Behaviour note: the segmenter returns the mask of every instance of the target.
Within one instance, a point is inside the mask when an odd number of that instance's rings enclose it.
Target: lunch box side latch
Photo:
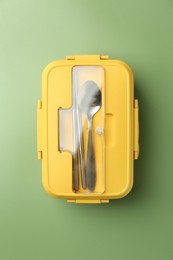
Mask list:
[[[38,100],[37,107],[37,146],[38,160],[42,160],[42,150],[43,152],[42,145],[42,129],[43,131],[42,126],[42,101],[40,100]]]
[[[139,108],[138,101],[136,98],[134,101],[134,159],[138,159],[139,155]]]

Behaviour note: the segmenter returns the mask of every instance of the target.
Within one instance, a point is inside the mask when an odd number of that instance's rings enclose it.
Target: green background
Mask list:
[[[173,92],[172,62],[173,58],[173,0],[145,0],[108,0],[104,1],[94,0],[81,1],[77,0],[27,0],[0,0],[0,116],[1,121],[0,132],[1,143],[0,159],[0,259],[7,260],[83,259],[154,260],[169,260],[173,259],[172,239],[173,235],[173,210],[172,206],[173,196],[172,186],[173,180],[172,139],[173,125],[172,118],[173,104],[172,100]],[[135,183],[132,192],[125,198],[101,205],[81,205],[69,204],[65,201],[52,198],[43,189],[41,182],[41,162],[37,160],[36,129],[36,115],[37,99],[41,99],[41,74],[44,67],[50,62],[57,59],[64,59],[66,55],[75,54],[96,54],[109,55],[111,59],[120,59],[130,64],[135,74],[135,92],[140,104],[140,143],[141,151],[139,160],[135,162]]]

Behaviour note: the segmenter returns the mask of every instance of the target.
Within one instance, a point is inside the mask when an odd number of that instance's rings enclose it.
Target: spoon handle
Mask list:
[[[96,183],[96,174],[95,159],[93,146],[92,133],[92,118],[90,119],[88,119],[88,146],[87,151],[86,168],[86,178],[87,186],[90,191],[93,191]]]

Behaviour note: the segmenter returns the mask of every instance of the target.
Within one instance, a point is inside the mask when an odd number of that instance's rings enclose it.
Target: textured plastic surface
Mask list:
[[[121,61],[115,60],[108,60],[107,56],[101,57],[98,55],[83,55],[79,56],[70,56],[67,60],[57,61],[53,62],[46,67],[43,73],[42,98],[42,102],[39,102],[38,115],[38,154],[40,159],[42,159],[42,178],[44,187],[48,193],[56,197],[66,198],[69,201],[81,203],[87,203],[90,201],[94,203],[106,202],[110,199],[123,197],[128,194],[132,187],[133,183],[133,164],[134,156],[137,160],[139,150],[138,147],[138,101],[134,102],[134,89],[133,74],[128,65]],[[92,66],[103,66],[105,74],[105,92],[104,125],[104,142],[105,164],[105,173],[104,177],[105,189],[102,194],[90,193],[92,194],[74,193],[72,190],[72,159],[69,152],[59,152],[57,148],[58,140],[58,131],[59,127],[57,122],[57,111],[60,107],[65,108],[71,107],[72,103],[72,71],[74,66],[81,66],[79,65]]]

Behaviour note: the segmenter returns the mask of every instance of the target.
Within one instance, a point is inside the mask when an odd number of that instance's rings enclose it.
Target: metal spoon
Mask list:
[[[87,151],[86,168],[86,178],[87,186],[90,191],[93,191],[95,187],[96,181],[96,172],[95,159],[93,146],[92,135],[92,120],[93,116],[97,113],[101,106],[101,92],[98,86],[94,81],[90,80],[88,80],[79,88],[78,99],[78,103],[81,110],[87,117],[88,119],[88,147]]]

